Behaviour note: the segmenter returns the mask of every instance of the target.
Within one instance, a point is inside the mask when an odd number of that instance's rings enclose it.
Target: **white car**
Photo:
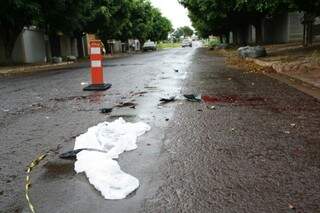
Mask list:
[[[145,42],[142,49],[144,50],[142,51],[150,51],[148,50],[156,51],[157,48],[155,42],[151,41],[146,41],[148,42]]]
[[[185,47],[192,47],[192,41],[191,41],[188,39],[184,39],[182,42],[181,46],[184,48]]]

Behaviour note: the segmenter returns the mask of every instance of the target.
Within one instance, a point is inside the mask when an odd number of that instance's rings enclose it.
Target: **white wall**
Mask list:
[[[43,63],[48,61],[51,57],[51,53],[49,41],[46,37],[43,32],[35,29],[30,29],[24,28],[18,37],[13,49],[12,56],[12,61],[16,63]],[[77,39],[72,39],[68,36],[61,36],[60,39],[61,55],[63,57],[72,55],[78,57]],[[3,40],[0,38],[0,63],[4,63],[8,61],[5,56],[3,44]]]
[[[291,42],[298,41],[302,41],[303,39],[303,25],[301,24],[301,20],[303,17],[303,13],[295,12],[290,12],[292,13],[288,13],[288,41]]]
[[[41,63],[45,62],[46,56],[45,42],[44,37],[44,33],[39,31],[29,30],[25,30],[23,34],[24,51],[25,63]]]
[[[256,30],[255,26],[251,25],[249,25],[248,30],[248,43],[255,43],[256,41]]]
[[[61,56],[64,57],[72,55],[71,52],[71,40],[69,36],[64,35],[60,37],[60,42],[61,52]]]
[[[76,56],[78,57],[77,40],[66,35],[64,35],[60,37],[61,57],[71,56]]]
[[[23,40],[23,36],[24,30],[23,30],[18,37],[15,43],[12,53],[12,61],[16,63],[27,63],[25,59],[25,54]]]
[[[286,13],[284,14],[280,14],[275,16],[271,19],[265,19],[263,22],[263,39],[265,43],[284,43],[288,42],[288,35],[289,35],[288,31],[289,26],[288,21],[289,21],[288,14]]]
[[[20,63],[41,63],[45,62],[46,54],[44,36],[43,32],[36,30],[34,30],[24,29],[20,34],[17,39],[15,43],[14,48],[12,54],[12,58],[13,62]]]
[[[77,39],[74,39],[74,37],[71,41],[71,55],[74,56],[78,57],[79,56],[78,51],[77,43]]]

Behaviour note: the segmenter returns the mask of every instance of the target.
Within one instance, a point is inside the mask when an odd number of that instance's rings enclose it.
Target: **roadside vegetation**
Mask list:
[[[185,27],[180,27],[175,30],[172,34],[173,37],[177,39],[178,39],[182,37],[191,37],[194,33],[194,31],[188,26],[183,26]]]
[[[204,46],[210,49],[214,49],[216,46],[220,44],[220,42],[218,38],[216,37],[212,37],[214,38],[211,38],[204,40]]]
[[[175,43],[171,42],[160,42],[157,47],[160,49],[164,49],[177,48],[181,47],[181,43],[179,42],[173,42]]]

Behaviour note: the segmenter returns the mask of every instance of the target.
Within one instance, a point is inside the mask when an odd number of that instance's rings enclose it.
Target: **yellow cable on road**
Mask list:
[[[49,152],[46,153],[41,155],[34,160],[27,166],[27,169],[26,174],[27,172],[25,183],[25,195],[29,208],[32,213],[35,213],[35,209],[30,199],[29,192],[29,191],[31,187],[31,180],[30,176],[33,169],[47,156]]]

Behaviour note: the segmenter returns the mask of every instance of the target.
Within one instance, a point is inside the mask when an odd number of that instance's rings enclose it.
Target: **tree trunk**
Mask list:
[[[233,32],[233,44],[238,45],[238,31],[236,30],[231,31]]]
[[[308,41],[307,39],[308,46],[312,46],[313,42],[313,22],[308,24],[309,25],[308,28]]]
[[[226,44],[229,44],[230,42],[230,33],[226,33],[225,35],[226,39]]]
[[[223,35],[220,34],[219,36],[220,42],[221,43],[223,43]]]
[[[52,55],[52,57],[60,57],[61,55],[61,51],[60,40],[59,36],[55,35],[50,35],[49,38],[50,44]]]
[[[4,30],[0,30],[1,36],[2,40],[3,38],[4,50],[5,56],[8,64],[12,63],[13,61],[12,57],[12,53],[14,48],[15,43],[20,33],[20,31],[15,31],[8,29],[2,29]]]
[[[242,25],[238,27],[237,30],[237,44],[241,46],[243,46],[245,43],[245,35],[244,31],[245,32]]]
[[[307,22],[309,23],[304,23],[304,28],[303,32],[304,30],[303,37],[303,46],[306,47],[311,46],[313,42],[313,23]]]
[[[76,40],[77,38],[77,46],[79,58],[80,58],[84,57],[83,42],[82,37],[81,36],[77,36]]]
[[[303,46],[308,47],[308,46],[312,45],[313,41],[313,24],[316,16],[314,14],[306,13],[304,15],[303,23],[304,27]]]
[[[303,24],[303,45],[305,48],[306,44],[306,24]]]
[[[15,42],[10,39],[8,42],[8,40],[4,41],[5,56],[7,61],[9,62],[7,63],[11,63],[12,61],[12,54],[14,46],[14,44]]]
[[[256,32],[256,42],[257,44],[261,44],[263,43],[262,36],[263,38],[262,33],[262,28],[261,24],[262,26],[261,21],[259,24],[258,22],[255,26]]]

